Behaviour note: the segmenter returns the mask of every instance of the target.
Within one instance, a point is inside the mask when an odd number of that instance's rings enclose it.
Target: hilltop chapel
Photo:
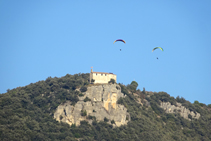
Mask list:
[[[114,79],[116,83],[116,75],[112,73],[98,72],[93,72],[93,69],[91,69],[90,76],[90,82],[96,84],[103,84],[107,83],[112,79]]]

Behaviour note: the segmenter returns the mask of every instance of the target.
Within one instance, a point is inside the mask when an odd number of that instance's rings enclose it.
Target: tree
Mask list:
[[[194,104],[199,104],[199,101],[195,100],[197,101],[194,101]]]
[[[81,116],[86,116],[87,114],[86,110],[81,110]]]
[[[60,114],[60,120],[64,119],[63,118],[62,114],[61,116]]]
[[[135,92],[138,86],[138,83],[136,81],[132,81],[130,85],[127,86],[127,88],[131,90],[133,92]]]
[[[180,97],[174,98],[163,92],[154,93],[151,95],[145,95],[140,90],[136,90],[138,85],[137,82],[133,82],[126,86],[122,84],[119,84],[122,93],[126,94],[127,96],[119,98],[117,103],[124,105],[127,109],[128,115],[126,115],[127,124],[123,126],[112,128],[115,124],[115,120],[104,118],[100,121],[93,116],[98,114],[98,108],[90,109],[88,111],[82,110],[79,114],[81,114],[85,120],[80,122],[80,127],[73,123],[70,127],[67,123],[55,121],[54,114],[59,105],[63,104],[67,101],[71,101],[71,105],[74,105],[79,99],[80,91],[73,91],[86,85],[84,83],[89,81],[89,73],[85,74],[67,75],[60,78],[49,78],[45,81],[40,81],[26,86],[13,89],[4,94],[0,94],[0,140],[56,140],[60,140],[64,141],[69,140],[120,140],[124,139],[125,140],[211,140],[211,119],[211,104],[205,105],[196,101],[193,104]],[[189,121],[178,114],[168,114],[161,108],[159,102],[162,101],[169,102],[172,104],[177,101],[191,111],[200,113],[200,118]],[[137,102],[137,97],[143,95],[142,101],[143,105]],[[64,120],[65,116],[58,116],[58,119]],[[134,91],[138,95],[134,95],[129,93]],[[92,125],[88,124],[92,119]],[[114,88],[120,90],[116,85]],[[191,114],[187,116],[191,119]],[[86,101],[90,100],[87,96]]]
[[[113,120],[112,119],[111,124],[115,124],[115,121]]]
[[[143,89],[142,93],[145,94],[145,87],[143,87]]]
[[[87,91],[87,87],[83,86],[80,88],[81,93],[82,92],[86,92]]]
[[[104,122],[108,122],[109,120],[109,119],[105,117],[104,120]]]
[[[188,114],[188,118],[191,119],[192,119],[192,115]]]
[[[138,83],[136,81],[132,81],[130,85],[132,85],[136,87],[137,89]]]
[[[109,82],[108,83],[116,84],[115,83],[117,82],[115,80],[111,78]]]
[[[91,79],[91,83],[94,83],[96,81],[93,79]]]
[[[84,100],[84,102],[91,101],[91,98],[90,100],[87,96]]]

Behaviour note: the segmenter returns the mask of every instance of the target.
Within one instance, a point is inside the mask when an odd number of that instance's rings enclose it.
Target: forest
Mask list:
[[[149,95],[148,91],[137,89],[138,83],[134,81],[126,85],[119,83],[122,93],[127,96],[118,100],[118,104],[124,105],[127,109],[131,119],[127,125],[116,127],[112,126],[115,122],[111,121],[112,125],[108,123],[108,119],[105,118],[104,121],[98,121],[94,120],[90,125],[86,120],[82,121],[80,126],[73,125],[71,126],[65,123],[59,122],[54,119],[53,116],[56,109],[60,104],[70,101],[73,105],[79,101],[78,97],[83,95],[75,89],[79,89],[84,92],[91,85],[89,81],[89,73],[80,73],[72,75],[68,74],[66,76],[59,78],[53,78],[49,77],[45,80],[30,84],[24,87],[20,87],[10,90],[8,89],[6,93],[0,95],[0,140],[3,141],[43,141],[75,141],[79,140],[84,141],[142,141],[151,141],[155,140],[164,141],[168,140],[183,141],[196,141],[200,140],[204,141],[211,140],[211,104],[207,105],[196,101],[192,103],[186,100],[182,97],[171,97],[167,92],[153,92]],[[179,113],[166,113],[165,110],[160,107],[160,102],[169,102],[174,106],[176,102],[180,103],[191,111],[199,113],[201,115],[199,119],[195,119],[190,116],[191,121],[181,117]],[[88,118],[96,119],[88,115],[84,114]],[[138,102],[140,100],[142,104]]]

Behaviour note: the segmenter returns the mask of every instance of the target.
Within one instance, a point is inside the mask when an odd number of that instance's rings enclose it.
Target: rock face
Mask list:
[[[97,121],[104,121],[105,116],[108,120],[109,118],[109,123],[113,120],[115,121],[115,125],[117,126],[121,126],[122,125],[127,124],[128,120],[130,120],[130,116],[128,112],[127,114],[127,109],[122,105],[117,104],[117,100],[121,97],[125,97],[124,96],[121,92],[121,88],[119,85],[115,84],[105,84],[101,85],[93,86],[87,88],[87,91],[83,93],[84,95],[83,97],[79,97],[79,101],[75,104],[75,106],[71,105],[71,102],[67,102],[63,105],[59,105],[55,113],[54,114],[54,118],[58,121],[66,122],[67,123],[71,125],[76,123],[76,126],[80,125],[80,121],[85,120],[86,120],[90,123],[92,123],[92,119],[87,119],[88,116],[95,116]],[[84,100],[87,97],[92,100],[84,102]],[[86,114],[84,115],[81,113],[85,112]]]
[[[169,102],[161,102],[161,106],[160,104],[161,108],[162,108],[164,109],[166,113],[176,113],[176,112],[180,113],[180,115],[186,119],[191,120],[188,116],[189,115],[193,116],[191,117],[197,119],[200,117],[200,114],[196,112],[195,114],[193,111],[191,111],[183,106],[182,105],[181,103],[176,103],[176,107],[175,105],[171,105],[171,103]]]

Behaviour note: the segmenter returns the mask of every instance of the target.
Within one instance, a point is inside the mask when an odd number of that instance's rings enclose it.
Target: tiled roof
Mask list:
[[[116,75],[112,73],[99,72],[90,72],[92,73],[105,74],[111,74]]]

